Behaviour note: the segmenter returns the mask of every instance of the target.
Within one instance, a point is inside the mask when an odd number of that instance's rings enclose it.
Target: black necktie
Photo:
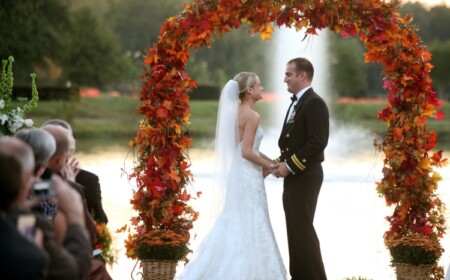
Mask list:
[[[291,101],[294,102],[297,100],[297,99],[296,95],[292,95],[291,97]]]

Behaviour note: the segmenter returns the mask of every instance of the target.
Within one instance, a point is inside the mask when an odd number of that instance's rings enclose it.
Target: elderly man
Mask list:
[[[54,187],[56,191],[56,200],[58,201],[59,209],[65,215],[67,222],[67,230],[64,237],[63,246],[57,243],[54,236],[53,228],[49,221],[39,214],[31,212],[28,208],[31,204],[27,198],[30,192],[30,188],[33,183],[40,180],[34,176],[35,165],[33,153],[29,146],[20,139],[6,137],[8,138],[0,138],[0,151],[9,151],[15,154],[18,158],[23,170],[23,182],[16,198],[11,205],[10,209],[6,214],[6,218],[13,224],[22,230],[23,235],[33,240],[39,244],[39,236],[41,236],[41,243],[44,250],[50,258],[50,263],[48,269],[48,279],[86,279],[88,274],[91,256],[91,247],[84,224],[83,209],[83,205],[79,194],[71,188],[60,178],[56,176],[51,176],[51,183]],[[26,227],[22,226],[26,221]]]
[[[46,125],[41,128],[50,133],[54,138],[56,143],[56,151],[50,159],[48,163],[48,169],[44,174],[44,176],[50,172],[60,175],[74,189],[82,196],[84,210],[85,224],[90,236],[91,244],[94,244],[98,237],[98,232],[94,221],[88,210],[83,190],[83,186],[75,182],[75,175],[73,167],[69,164],[68,164],[70,156],[74,146],[73,140],[74,140],[69,130],[57,125]],[[94,278],[94,275],[101,275],[102,279],[111,279],[103,263],[96,259],[92,259],[91,263],[90,276]],[[55,221],[55,227],[59,237],[64,234],[64,216],[57,214]]]
[[[108,223],[108,218],[104,210],[102,203],[102,195],[99,177],[95,174],[89,171],[82,169],[77,169],[75,173],[76,173],[75,181],[83,186],[87,205],[89,213],[93,213],[93,218],[98,222],[106,224]],[[73,133],[71,125],[65,121],[60,119],[50,119],[43,124],[42,127],[49,125],[53,125],[60,126],[68,130],[72,136],[73,140],[73,145],[72,149],[75,150],[75,140],[73,137]]]

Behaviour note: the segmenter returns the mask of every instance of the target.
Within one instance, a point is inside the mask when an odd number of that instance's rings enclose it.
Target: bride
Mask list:
[[[223,207],[215,223],[182,273],[177,279],[184,280],[280,280],[286,279],[286,272],[275,238],[270,222],[264,183],[264,177],[268,175],[273,166],[272,160],[258,151],[263,135],[263,131],[259,126],[260,116],[254,110],[255,103],[262,99],[261,92],[263,88],[257,75],[250,72],[241,72],[226,84],[221,93],[216,132],[216,166],[215,187],[223,196]]]

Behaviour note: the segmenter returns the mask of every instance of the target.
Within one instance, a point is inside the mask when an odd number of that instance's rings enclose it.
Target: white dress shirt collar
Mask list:
[[[296,102],[298,102],[304,93],[312,87],[313,86],[310,86],[306,87],[299,91],[296,95],[297,99]]]

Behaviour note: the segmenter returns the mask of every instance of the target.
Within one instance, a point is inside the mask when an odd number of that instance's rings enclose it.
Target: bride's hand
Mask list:
[[[272,173],[271,169],[263,169],[263,177],[265,178],[270,174]]]

